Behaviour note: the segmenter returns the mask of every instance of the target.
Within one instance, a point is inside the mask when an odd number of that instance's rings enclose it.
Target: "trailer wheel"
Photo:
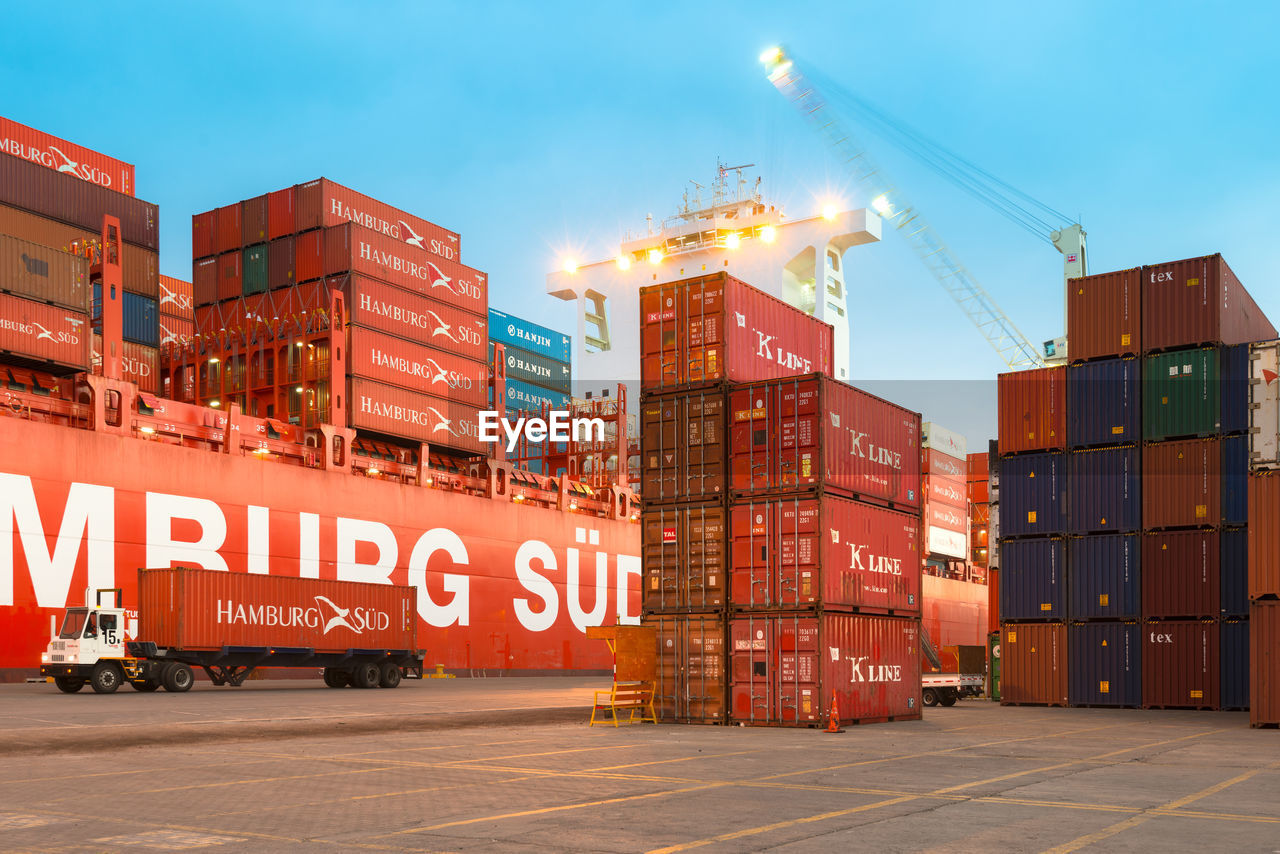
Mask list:
[[[347,671],[335,668],[325,667],[323,673],[323,680],[328,687],[338,689],[346,687],[351,683],[351,674]]]
[[[123,680],[123,676],[119,666],[112,662],[99,662],[91,672],[90,683],[95,692],[101,694],[108,694],[116,691]]]
[[[162,679],[165,690],[169,692],[180,693],[190,690],[194,681],[194,675],[189,665],[177,662],[169,664],[163,671]]]
[[[85,684],[85,680],[79,678],[58,676],[54,678],[55,684],[59,690],[65,693],[75,693],[81,690]]]
[[[147,693],[154,692],[161,687],[160,682],[154,679],[149,678],[130,682],[131,686],[137,691]]]
[[[380,672],[379,687],[384,688],[396,688],[400,683],[402,678],[402,674],[399,666],[391,662],[385,662],[381,665]]]
[[[958,699],[957,693],[953,690],[944,691],[940,699],[940,704],[945,707],[950,707],[955,705]]]
[[[373,662],[356,663],[352,671],[351,681],[353,686],[359,688],[373,688],[378,686],[381,677],[379,665]]]
[[[935,688],[924,688],[922,694],[922,702],[924,706],[931,707],[937,706],[939,702],[938,694]]]

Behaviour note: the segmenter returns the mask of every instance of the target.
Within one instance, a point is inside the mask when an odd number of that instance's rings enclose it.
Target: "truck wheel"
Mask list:
[[[351,681],[353,686],[359,688],[370,688],[377,687],[381,677],[379,665],[373,662],[368,662],[355,665],[352,671]]]
[[[945,691],[940,699],[940,702],[943,707],[950,707],[955,705],[958,699],[958,697],[955,691]]]
[[[192,687],[194,680],[194,674],[190,667],[186,664],[174,662],[169,664],[165,669],[162,677],[163,685],[166,691],[176,693],[186,692]]]
[[[934,707],[938,705],[939,700],[937,692],[934,688],[924,688],[922,694],[922,701],[924,706],[930,707]]]
[[[161,687],[160,682],[153,679],[144,679],[130,682],[131,686],[137,691],[147,693],[154,692]]]
[[[99,662],[91,672],[90,683],[95,692],[101,694],[108,694],[116,691],[123,680],[123,676],[119,666],[112,662]]]
[[[340,669],[325,667],[323,674],[323,680],[328,687],[340,689],[349,686],[351,679],[351,673]]]
[[[85,684],[85,680],[74,677],[66,677],[60,676],[54,678],[55,684],[59,690],[65,693],[75,693],[81,690]]]
[[[381,665],[380,672],[379,687],[384,688],[396,688],[400,683],[402,678],[402,674],[398,665],[390,662],[386,662]]]

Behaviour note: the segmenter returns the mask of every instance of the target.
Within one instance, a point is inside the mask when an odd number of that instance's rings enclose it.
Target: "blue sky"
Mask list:
[[[190,214],[323,175],[461,232],[464,262],[490,273],[493,305],[570,331],[570,307],[544,295],[544,276],[567,250],[586,260],[613,256],[620,234],[672,213],[689,178],[707,182],[718,158],[759,164],[765,188],[795,215],[813,214],[819,197],[835,192],[853,206],[866,205],[817,136],[763,78],[756,56],[769,44],[781,43],[808,66],[1042,201],[1084,220],[1092,270],[1100,271],[1221,251],[1270,316],[1280,318],[1280,250],[1275,249],[1280,193],[1280,112],[1274,108],[1280,65],[1273,43],[1280,5],[1248,2],[1209,16],[1202,4],[1078,2],[1055,18],[1047,7],[1023,3],[779,3],[689,4],[224,3],[139,5],[114,36],[98,36],[113,19],[99,4],[60,4],[61,15],[31,3],[8,7],[0,40],[0,113],[136,164],[138,194],[161,205],[163,272],[190,277]],[[904,381],[900,399],[978,439],[994,429],[992,378],[1001,363],[901,241],[891,236],[881,244],[851,252],[855,376],[865,380]],[[1061,332],[1060,256],[871,134],[862,134],[876,156],[1028,338],[1037,342]]]

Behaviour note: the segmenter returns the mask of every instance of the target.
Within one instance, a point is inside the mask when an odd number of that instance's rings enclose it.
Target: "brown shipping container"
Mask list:
[[[643,605],[647,613],[682,611],[705,612],[722,610],[725,606],[728,577],[727,552],[728,513],[722,503],[647,506],[642,509]]]
[[[1233,345],[1277,338],[1277,331],[1231,270],[1221,254],[1143,267],[1143,348],[1150,351],[1216,344]]]
[[[455,401],[477,407],[485,407],[488,402],[488,370],[486,365],[451,353],[394,337],[378,331],[352,326],[349,331],[349,370],[351,374],[433,395],[442,399]]]
[[[243,254],[239,251],[231,251],[217,257],[217,298],[221,300],[232,299],[243,294]]]
[[[1250,721],[1252,726],[1280,726],[1280,601],[1262,601],[1252,603],[1250,610]]]
[[[349,222],[390,238],[397,243],[423,250],[438,258],[455,262],[460,259],[460,239],[458,234],[329,180],[322,178],[295,186],[296,214],[296,230],[300,232],[319,227],[334,227]]]
[[[1061,366],[998,374],[998,429],[1000,454],[1007,454],[1041,450],[1062,449],[1066,447],[1066,419],[1065,402],[1066,368]]]
[[[267,195],[267,239],[273,240],[293,234],[296,230],[295,187],[290,187],[272,192]]]
[[[6,235],[0,233],[0,291],[39,301],[51,303],[83,312],[88,311],[91,291],[88,285],[88,260],[56,249]]]
[[[233,204],[217,208],[215,214],[215,248],[218,253],[226,253],[240,248],[242,237],[242,208],[239,202]]]
[[[342,653],[353,648],[372,650],[417,650],[416,592],[414,587],[185,568],[153,568],[138,570],[138,637],[162,647],[192,650],[216,650],[228,646],[309,648],[318,653]],[[334,615],[347,617],[335,622]]]
[[[323,233],[324,271],[327,276],[350,272],[366,275],[428,296],[487,318],[488,308],[487,275],[453,261],[434,256],[422,256],[418,250],[383,234],[351,224],[326,229]]]
[[[747,614],[735,616],[729,624],[731,721],[751,725],[815,726],[829,720],[834,699],[841,722],[870,722],[920,719],[920,623],[918,618],[822,612],[818,614]]]
[[[792,497],[733,503],[730,509],[730,605],[735,609],[805,610],[813,608],[866,610],[871,612],[919,615],[921,586],[920,523],[919,517],[821,493],[818,497]]]
[[[267,242],[268,238],[268,199],[266,194],[241,202],[241,246],[250,246]]]
[[[163,313],[162,312],[159,317],[160,342],[162,347],[166,345],[182,346],[190,342],[195,335],[193,316],[177,317]]]
[[[921,500],[920,415],[826,376],[810,375],[735,387],[731,390],[729,408],[731,485],[735,494],[743,495],[817,488],[904,507],[919,508]]]
[[[932,477],[946,478],[962,486],[966,484],[967,470],[967,465],[965,461],[951,456],[935,449],[924,449],[925,465],[922,470],[922,474]]]
[[[1280,471],[1254,471],[1249,475],[1248,496],[1248,593],[1251,600],[1280,598]]]
[[[487,318],[366,276],[352,275],[330,278],[328,286],[343,288],[347,295],[347,311],[353,324],[384,332],[488,364],[488,323]]]
[[[193,292],[193,283],[162,275],[159,278],[159,297],[157,307],[160,313],[173,316],[190,318],[194,309]]]
[[[90,330],[87,314],[51,305],[0,293],[0,356],[13,356],[44,363],[57,368],[69,368],[81,371],[87,370],[90,360]]]
[[[68,250],[73,242],[91,239],[96,241],[100,239],[100,227],[91,229],[67,224],[12,207],[0,204],[0,233],[64,251]],[[158,290],[158,257],[156,252],[127,243],[122,246],[122,276],[125,291],[155,298]]]
[[[295,239],[290,236],[272,240],[269,245],[268,252],[268,289],[276,289],[290,286],[297,283],[295,261]]]
[[[1218,531],[1163,531],[1147,533],[1142,539],[1141,562],[1141,602],[1143,619],[1217,619],[1220,615],[1220,540]]]
[[[726,415],[727,395],[722,387],[711,389],[649,395],[642,401],[640,409],[642,494],[647,505],[655,502],[701,500],[725,497],[728,491],[727,464],[728,442]]]
[[[297,282],[302,283],[322,278],[325,274],[324,241],[324,231],[317,230],[304,234],[298,234],[295,239],[295,275]]]
[[[1003,625],[1001,632],[1001,702],[1005,705],[1037,705],[1066,706],[1068,701],[1067,640],[1065,623],[1020,623]]]
[[[193,302],[195,306],[204,306],[212,304],[218,301],[218,260],[215,256],[193,262]]]
[[[192,256],[193,260],[216,255],[216,211],[212,210],[192,215]]]
[[[153,251],[158,249],[158,211],[155,205],[74,177],[51,170],[37,164],[6,155],[0,155],[0,203],[20,208],[45,217],[100,232],[104,213],[119,218],[122,240]]]
[[[658,665],[655,689],[655,709],[659,720],[670,722],[721,724],[727,722],[726,679],[728,664],[725,651],[725,623],[722,615],[658,615],[645,617],[642,623],[656,628]]]
[[[934,476],[924,477],[924,495],[929,501],[960,508],[966,508],[968,504],[965,485],[951,479]]]
[[[1143,528],[1216,527],[1221,522],[1221,439],[1196,439],[1183,441],[1151,443],[1143,447],[1142,476]]]
[[[641,288],[641,382],[644,389],[653,391],[692,384],[706,384],[722,380],[753,381],[815,372],[828,373],[832,370],[833,332],[829,325],[722,272],[706,276]]]
[[[349,382],[348,421],[351,426],[427,443],[486,454],[491,448],[490,444],[481,442],[479,435],[479,410],[475,407],[353,376]]]
[[[0,116],[0,152],[34,163],[59,173],[70,174],[82,180],[131,196],[135,195],[135,169],[133,165]]]
[[[159,349],[127,341],[122,343],[121,363],[122,367],[122,378],[137,385],[142,392],[159,393]],[[102,374],[102,350],[101,337],[95,333],[92,337],[91,365],[93,373]]]
[[[1140,308],[1142,292],[1142,268],[1135,268],[1070,279],[1067,288],[1067,318],[1068,359],[1074,362],[1142,353],[1142,317]]]
[[[1143,708],[1183,708],[1216,709],[1219,705],[1220,662],[1219,655],[1219,624],[1212,621],[1167,621],[1163,622],[1143,622],[1142,627],[1143,637],[1141,657]]]

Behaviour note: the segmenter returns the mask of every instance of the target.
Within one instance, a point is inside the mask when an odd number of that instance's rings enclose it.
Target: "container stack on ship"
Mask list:
[[[569,410],[572,392],[571,343],[570,336],[502,311],[490,309],[488,314],[490,339],[489,352],[492,361],[494,343],[502,344],[505,350],[506,395],[503,406],[493,408],[504,409],[509,417],[523,413],[536,413]]]
[[[920,505],[919,416],[831,379],[831,327],[724,274],[641,288],[643,563],[645,620],[658,628],[660,716],[671,721],[812,726],[834,719],[847,722],[913,719],[919,716]]]
[[[1273,340],[1256,344],[1251,349],[1251,444],[1248,492],[1247,564],[1247,595],[1249,599],[1250,675],[1249,681],[1251,722],[1254,726],[1280,727],[1280,341]]]

